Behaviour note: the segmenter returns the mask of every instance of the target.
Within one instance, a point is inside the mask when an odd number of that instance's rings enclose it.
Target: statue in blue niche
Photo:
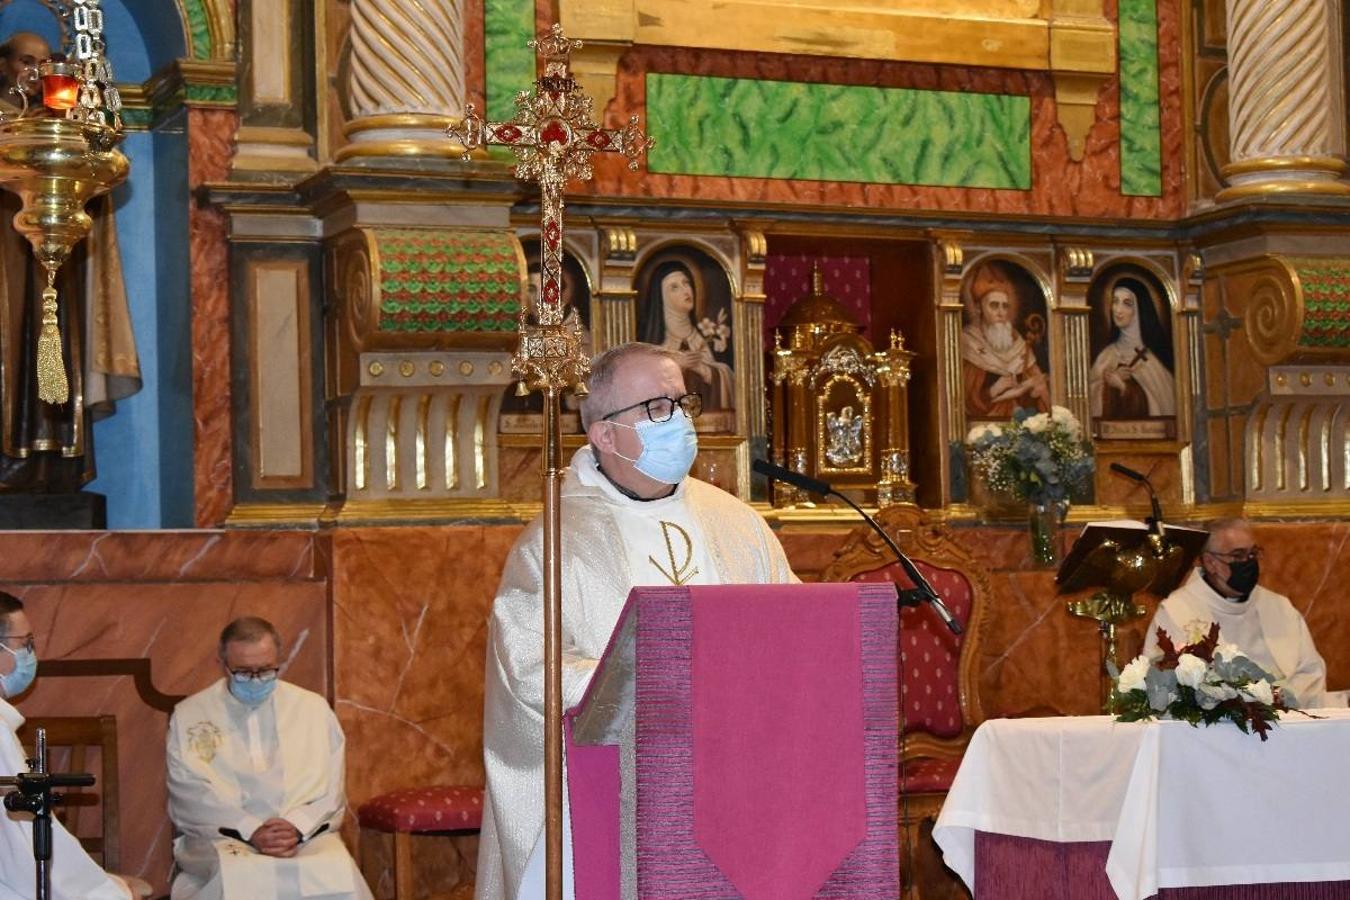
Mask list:
[[[95,475],[91,428],[93,420],[113,413],[115,403],[141,389],[141,374],[122,273],[111,197],[104,195],[88,204],[94,223],[90,236],[75,248],[57,278],[62,357],[70,389],[68,401],[54,405],[37,399],[37,348],[45,274],[36,261],[29,242],[12,224],[21,204],[17,195],[4,191],[0,193],[0,528],[102,527],[101,498],[80,491]],[[0,111],[12,114],[23,104],[15,92],[25,68],[52,55],[45,39],[33,32],[17,32],[0,43]],[[28,114],[50,115],[38,105]]]

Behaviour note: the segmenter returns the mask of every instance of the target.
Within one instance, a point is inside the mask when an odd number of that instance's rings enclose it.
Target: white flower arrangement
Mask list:
[[[1026,502],[1041,505],[1066,503],[1072,490],[1086,483],[1093,470],[1092,446],[1084,441],[1081,425],[1067,408],[1056,406],[1048,413],[1033,412],[1027,409],[1018,410],[1011,422],[1004,424],[981,424],[972,428],[966,438],[971,464],[992,491],[1008,494]]]
[[[1118,721],[1135,721],[1162,718],[1186,721],[1194,725],[1231,721],[1245,732],[1256,731],[1264,742],[1280,711],[1295,708],[1295,700],[1274,688],[1272,677],[1238,650],[1234,644],[1218,642],[1218,624],[1211,624],[1204,635],[1178,649],[1164,630],[1157,631],[1162,658],[1154,661],[1141,654],[1119,671],[1110,662],[1107,666],[1114,680],[1112,700]]]

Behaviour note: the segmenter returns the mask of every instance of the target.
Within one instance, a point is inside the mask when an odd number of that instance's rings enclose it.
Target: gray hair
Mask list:
[[[624,362],[630,359],[669,360],[678,366],[679,358],[675,353],[657,345],[643,342],[630,342],[609,349],[595,356],[591,362],[591,373],[587,381],[588,395],[582,400],[580,410],[583,429],[588,430],[591,425],[613,411],[614,397],[619,384],[616,375]]]
[[[1250,529],[1250,523],[1243,517],[1223,517],[1211,521],[1208,525],[1209,536],[1204,548],[1207,552],[1212,549],[1217,535],[1239,529]]]
[[[224,659],[227,645],[233,643],[255,643],[270,635],[279,651],[282,645],[279,633],[273,624],[264,618],[253,616],[244,616],[231,621],[221,632],[218,649],[219,655]]]

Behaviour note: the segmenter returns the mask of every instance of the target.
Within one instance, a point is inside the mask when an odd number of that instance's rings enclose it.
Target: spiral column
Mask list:
[[[336,153],[337,160],[363,156],[397,157],[408,156],[460,157],[464,148],[444,135],[445,128],[459,117],[465,105],[464,0],[351,0],[350,69],[347,86],[352,118],[343,128],[351,142]]]
[[[1230,102],[1231,163],[1222,170],[1230,185],[1216,196],[1222,202],[1263,194],[1291,193],[1350,194],[1350,186],[1340,180],[1346,170],[1345,155],[1344,76],[1339,58],[1340,11],[1336,0],[1227,0]]]

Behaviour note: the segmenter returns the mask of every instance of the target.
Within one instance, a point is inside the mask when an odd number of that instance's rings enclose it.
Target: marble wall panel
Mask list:
[[[348,797],[353,806],[372,796],[403,786],[430,783],[481,784],[482,682],[487,616],[503,562],[521,526],[429,527],[342,529],[332,535],[333,657],[336,709],[348,736]]]
[[[327,584],[313,577],[315,536],[295,533],[71,533],[58,534],[0,533],[0,586],[24,599],[43,660],[149,658],[155,688],[166,695],[185,695],[201,689],[221,676],[214,649],[221,627],[237,615],[256,614],[270,618],[290,641],[289,680],[330,696]],[[142,703],[129,676],[80,678],[43,677],[16,704],[25,716],[114,714],[118,721],[122,870],[149,880],[159,894],[166,891],[171,855],[166,805],[164,747],[168,715]]]
[[[348,799],[353,807],[371,796],[408,784],[482,782],[481,743],[482,678],[486,619],[503,563],[522,527],[514,524],[339,529],[322,535],[283,532],[27,535],[0,534],[0,583],[29,601],[45,658],[150,657],[158,690],[181,695],[198,689],[217,677],[210,647],[222,623],[242,612],[259,612],[302,640],[290,672],[292,680],[330,695],[348,736]],[[991,606],[977,666],[982,704],[989,715],[1088,714],[1099,709],[1096,625],[1068,616],[1050,571],[1030,568],[1024,527],[956,527],[956,537],[991,568]],[[162,788],[164,716],[143,706],[123,678],[59,684],[53,679],[40,683],[19,707],[27,714],[115,712],[121,728],[124,866],[163,887],[169,860]],[[1262,582],[1289,595],[1303,612],[1329,665],[1332,688],[1350,687],[1350,634],[1337,625],[1346,607],[1343,585],[1350,583],[1350,522],[1288,522],[1257,525],[1258,539],[1268,551]],[[806,581],[818,577],[849,532],[839,525],[786,527],[780,537],[795,569]],[[1143,641],[1143,620],[1121,629],[1121,657],[1134,654]],[[1061,536],[1066,546],[1077,529],[1065,529]],[[1158,600],[1145,597],[1150,614]]]
[[[0,582],[155,582],[297,579],[316,577],[320,572],[314,535],[302,532],[196,531],[172,532],[159,531],[121,532],[0,532]]]
[[[222,524],[232,505],[228,242],[228,222],[222,209],[192,204],[189,211],[189,237],[191,252],[192,354],[193,380],[195,523],[202,528]],[[238,117],[232,110],[189,109],[188,133],[189,187],[192,192],[205,183],[227,179]]]

